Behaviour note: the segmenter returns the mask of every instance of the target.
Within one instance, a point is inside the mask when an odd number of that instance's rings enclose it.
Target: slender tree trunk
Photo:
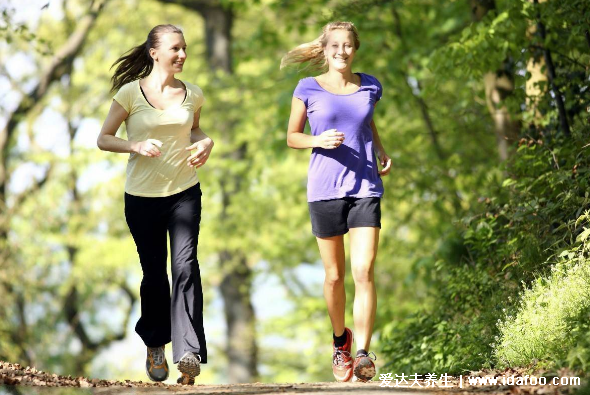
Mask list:
[[[533,125],[536,127],[542,120],[543,116],[539,109],[542,98],[545,96],[546,92],[547,77],[544,71],[545,67],[545,63],[544,58],[537,53],[539,51],[533,50],[533,56],[527,60],[527,72],[530,76],[525,85],[526,98],[527,107],[533,116]],[[528,35],[533,35],[537,27],[530,26],[528,30]]]
[[[203,7],[201,13],[204,19],[205,25],[206,46],[207,50],[208,63],[211,68],[215,70],[224,70],[227,74],[232,74],[231,41],[231,30],[233,22],[233,14],[230,8],[226,9],[218,5]]]
[[[227,330],[226,353],[228,360],[228,379],[230,383],[253,382],[258,378],[257,363],[258,348],[256,340],[254,308],[251,301],[252,287],[252,271],[248,264],[246,252],[225,249],[218,252],[219,264],[223,274],[220,289],[223,298]],[[177,3],[196,11],[203,17],[205,24],[205,38],[207,49],[207,61],[213,71],[221,71],[228,75],[233,74],[231,52],[231,29],[233,22],[233,13],[230,7],[224,7],[220,0],[159,0],[165,3]],[[226,220],[229,207],[233,204],[238,204],[233,200],[241,190],[242,178],[239,174],[233,174],[220,182],[222,197],[221,223]],[[215,127],[221,135],[221,140],[228,145],[232,144],[232,130],[234,121],[220,117]],[[244,161],[247,147],[243,145],[227,155],[233,161]]]
[[[560,126],[564,134],[569,137],[571,134],[564,102],[559,88],[556,82],[556,73],[554,64],[552,59],[551,52],[547,47],[545,42],[546,38],[546,29],[542,21],[539,6],[539,0],[534,0],[534,3],[537,8],[537,29],[542,41],[544,61],[546,62],[548,76],[551,88],[553,92],[558,111]]]
[[[440,166],[441,170],[441,179],[455,192],[449,195],[452,204],[456,214],[462,213],[461,197],[456,189],[455,182],[449,174],[449,170],[445,162],[446,155],[439,142],[438,137],[438,133],[432,121],[429,108],[426,102],[419,94],[410,83],[409,70],[412,65],[408,61],[407,68],[400,71],[408,88],[410,93],[418,106],[423,120],[438,158],[441,162]],[[395,22],[394,27],[395,33],[398,37],[400,41],[403,53],[409,50],[402,30],[401,19],[394,5],[392,8],[392,15]],[[422,89],[420,80],[415,79],[416,88],[419,92]],[[391,50],[395,50],[391,44],[387,42],[386,45]]]
[[[504,100],[514,92],[514,84],[509,65],[508,59],[503,62],[503,68],[493,72],[489,72],[484,75],[484,81],[486,104],[494,122],[494,131],[496,135],[497,145],[499,157],[502,161],[507,160],[510,154],[509,148],[512,143],[516,141],[520,128],[520,124],[512,120]],[[487,13],[496,9],[496,5],[494,0],[470,0],[472,18],[475,22],[479,22]]]
[[[409,73],[404,70],[403,73],[404,79],[408,87],[420,110],[424,123],[429,134],[434,148],[438,158],[442,161],[445,160],[446,156],[438,140],[438,133],[435,128],[431,118],[428,106],[422,97],[414,93],[414,88],[410,84]],[[402,46],[405,52],[407,48],[402,30],[400,17],[395,7],[392,7],[392,14],[395,21],[394,29],[396,34],[400,40]],[[420,81],[416,79],[416,83],[418,90],[421,90],[421,85]],[[391,44],[386,44],[392,49]]]
[[[530,48],[532,55],[527,64],[527,71],[531,76],[526,83],[527,106],[533,115],[533,127],[537,128],[543,117],[539,109],[540,103],[547,94],[547,90],[548,84],[551,88],[558,111],[559,120],[561,129],[565,135],[569,137],[571,133],[563,99],[560,91],[555,81],[556,74],[550,50],[546,46],[544,41],[546,37],[545,27],[542,22],[540,13],[538,8],[540,3],[544,3],[547,0],[528,0],[537,7],[536,21],[530,23],[527,32],[527,37],[529,41],[534,42],[535,35],[541,38],[539,45],[531,45]]]

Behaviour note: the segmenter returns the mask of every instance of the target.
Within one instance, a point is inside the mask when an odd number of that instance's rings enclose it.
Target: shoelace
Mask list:
[[[377,359],[376,355],[372,352],[367,353],[369,354],[365,354],[357,355],[357,359],[359,357],[367,357],[373,360],[376,360]],[[372,353],[372,358],[371,356]]]
[[[344,363],[344,358],[342,357],[347,355],[350,359],[350,354],[349,352],[338,349],[337,348],[333,355],[333,363],[334,365],[338,365],[342,363]]]
[[[165,359],[165,355],[164,348],[162,347],[158,347],[154,348],[149,348],[150,352],[151,355],[154,361],[154,364],[158,366],[163,364]]]

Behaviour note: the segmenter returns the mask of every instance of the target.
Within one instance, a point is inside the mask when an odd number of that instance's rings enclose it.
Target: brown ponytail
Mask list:
[[[143,78],[149,75],[153,68],[153,60],[149,53],[150,48],[159,48],[160,44],[160,35],[164,33],[174,33],[183,34],[182,30],[173,25],[168,24],[166,25],[156,25],[149,33],[147,39],[144,43],[128,51],[122,56],[114,62],[111,68],[118,64],[114,74],[111,79],[112,85],[111,91],[116,91],[127,83]]]
[[[282,68],[289,64],[298,63],[303,63],[309,61],[311,67],[322,69],[326,67],[327,63],[323,51],[327,43],[328,35],[331,31],[339,29],[349,31],[353,33],[355,50],[358,50],[360,46],[358,31],[352,22],[335,21],[327,24],[323,27],[322,34],[316,39],[311,42],[300,45],[287,53],[281,60],[280,68]]]

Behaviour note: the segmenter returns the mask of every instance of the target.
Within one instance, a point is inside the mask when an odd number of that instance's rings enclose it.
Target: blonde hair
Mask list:
[[[318,68],[325,68],[327,64],[323,51],[327,43],[329,33],[334,30],[342,30],[349,31],[353,33],[355,51],[359,49],[360,43],[357,29],[352,22],[337,21],[326,24],[323,28],[322,33],[317,39],[298,46],[287,53],[281,60],[280,68],[282,68],[289,64],[309,62],[311,67]]]

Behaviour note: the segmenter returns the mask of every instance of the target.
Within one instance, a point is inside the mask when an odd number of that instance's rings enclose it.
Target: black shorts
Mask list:
[[[311,218],[312,228],[312,233],[317,237],[330,237],[346,234],[350,228],[361,227],[374,227],[381,228],[381,210],[380,205],[381,199],[377,197],[361,198],[356,198],[346,197],[346,198],[318,201],[308,203]]]

